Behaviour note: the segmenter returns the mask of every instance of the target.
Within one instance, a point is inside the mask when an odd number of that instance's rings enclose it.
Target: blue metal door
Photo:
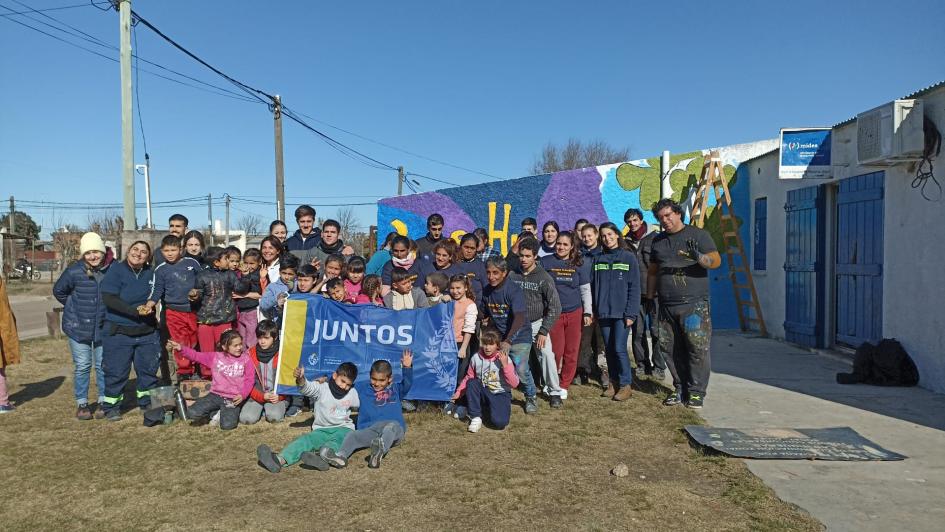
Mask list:
[[[837,199],[836,302],[836,342],[855,347],[866,341],[875,342],[882,338],[883,266],[883,210],[884,172],[877,172],[842,180],[840,184]]]
[[[810,347],[822,347],[824,315],[823,303],[824,287],[824,196],[822,186],[813,186],[787,192],[786,215],[786,260],[784,265],[786,284],[785,311],[785,340]]]

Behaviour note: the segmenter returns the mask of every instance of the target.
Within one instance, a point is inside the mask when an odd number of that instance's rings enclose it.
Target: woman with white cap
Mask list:
[[[65,270],[54,285],[53,294],[64,307],[62,318],[62,328],[68,340],[74,364],[74,392],[77,405],[76,418],[80,420],[90,420],[93,416],[88,400],[91,371],[94,366],[96,387],[98,394],[98,407],[95,418],[103,418],[102,406],[105,395],[105,384],[102,363],[103,350],[102,346],[105,309],[99,286],[107,268],[103,263],[106,250],[102,237],[93,232],[83,234],[80,243],[80,260]]]

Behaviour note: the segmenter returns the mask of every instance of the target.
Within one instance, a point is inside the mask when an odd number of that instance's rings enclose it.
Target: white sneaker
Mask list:
[[[209,423],[210,426],[218,426],[220,421],[220,413],[218,410],[211,419]]]
[[[562,388],[559,395],[562,400],[566,400],[568,397],[568,390]]]
[[[482,419],[479,417],[474,417],[470,422],[468,427],[468,431],[472,433],[477,433],[482,426]]]

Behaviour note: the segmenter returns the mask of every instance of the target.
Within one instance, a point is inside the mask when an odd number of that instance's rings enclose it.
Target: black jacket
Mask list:
[[[214,325],[236,321],[236,306],[232,297],[232,293],[244,294],[250,291],[250,281],[246,279],[239,279],[234,271],[228,269],[222,270],[213,267],[198,273],[196,288],[202,291],[197,316],[198,323]]]

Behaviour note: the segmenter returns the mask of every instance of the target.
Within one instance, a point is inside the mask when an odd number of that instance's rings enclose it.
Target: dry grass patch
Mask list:
[[[690,446],[680,427],[701,421],[691,410],[660,406],[664,391],[638,392],[625,405],[603,400],[594,387],[574,387],[564,409],[555,412],[543,404],[539,415],[527,418],[516,405],[510,427],[502,432],[484,429],[478,434],[467,434],[464,424],[432,412],[409,415],[407,440],[386,458],[380,470],[368,470],[362,453],[354,455],[348,468],[322,473],[294,467],[274,476],[255,465],[255,446],[264,442],[277,449],[307,429],[311,416],[308,412],[291,423],[246,425],[226,434],[214,427],[192,427],[182,424],[148,429],[141,426],[141,414],[133,410],[119,423],[75,421],[71,384],[71,360],[64,341],[38,340],[24,343],[24,363],[10,368],[11,390],[19,404],[16,413],[0,417],[0,445],[5,459],[0,462],[0,510],[4,530],[51,529],[156,530],[431,529],[482,529],[821,530],[820,523],[779,499],[738,460],[706,455]],[[630,476],[621,479],[608,472],[621,461],[630,467]]]

